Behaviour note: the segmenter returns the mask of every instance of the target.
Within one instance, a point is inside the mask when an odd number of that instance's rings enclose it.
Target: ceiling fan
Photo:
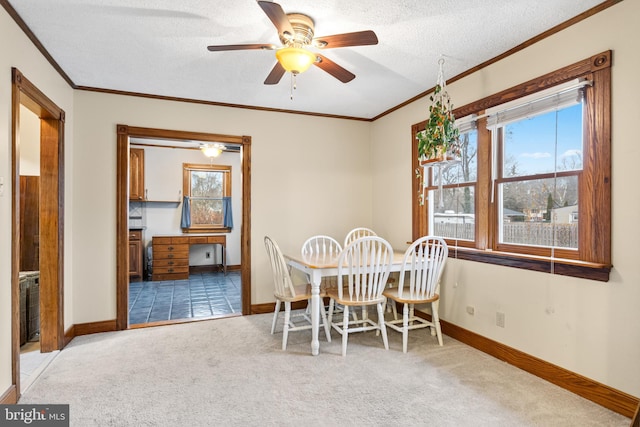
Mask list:
[[[258,1],[259,5],[277,29],[280,40],[284,46],[278,47],[273,44],[244,44],[207,46],[208,51],[253,50],[275,50],[277,62],[263,83],[269,85],[278,84],[285,72],[290,72],[294,75],[304,72],[313,64],[344,83],[351,81],[355,78],[354,74],[320,54],[310,51],[308,47],[324,49],[355,46],[374,45],[378,43],[377,35],[371,30],[340,34],[322,37],[314,37],[314,21],[309,16],[298,13],[285,13],[279,4],[268,1]]]

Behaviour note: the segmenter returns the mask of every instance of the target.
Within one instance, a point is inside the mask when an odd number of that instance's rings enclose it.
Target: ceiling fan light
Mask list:
[[[222,150],[218,145],[213,145],[205,144],[200,146],[200,148],[203,154],[207,157],[217,157],[221,154]]]
[[[280,49],[276,50],[276,57],[278,61],[286,71],[296,74],[306,71],[316,60],[316,55],[306,49],[290,47]]]

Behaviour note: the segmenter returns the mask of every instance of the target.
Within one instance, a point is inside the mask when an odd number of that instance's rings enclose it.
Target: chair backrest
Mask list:
[[[426,236],[415,240],[405,253],[403,261],[403,267],[399,275],[398,295],[413,298],[423,299],[430,298],[436,293],[440,280],[448,255],[448,246],[443,238],[432,236]],[[408,274],[408,279],[405,284],[405,278]]]
[[[302,246],[301,251],[302,256],[319,256],[323,259],[328,259],[326,260],[335,259],[342,251],[342,246],[336,240],[329,236],[321,235],[316,235],[306,240]]]
[[[352,242],[362,237],[373,236],[378,236],[372,229],[362,227],[358,227],[351,230],[346,236],[344,241],[343,248],[345,248]]]
[[[266,249],[270,263],[273,276],[274,286],[274,293],[276,297],[295,297],[295,289],[293,285],[288,267],[284,257],[276,242],[267,236],[264,239]]]
[[[348,298],[353,301],[380,298],[385,288],[388,279],[393,258],[393,249],[387,241],[377,236],[368,236],[354,240],[344,248],[338,260],[338,291],[340,298]]]

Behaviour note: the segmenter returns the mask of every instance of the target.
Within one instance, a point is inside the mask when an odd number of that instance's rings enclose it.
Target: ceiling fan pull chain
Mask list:
[[[296,73],[291,73],[291,78],[290,95],[290,99],[293,100],[293,95],[294,89],[295,91],[297,87],[296,82]]]

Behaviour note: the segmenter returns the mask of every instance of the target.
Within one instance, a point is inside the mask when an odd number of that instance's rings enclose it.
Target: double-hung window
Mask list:
[[[428,203],[429,218],[429,229],[439,236],[456,240],[459,245],[468,245],[475,240],[475,193],[477,177],[477,130],[472,116],[457,121],[460,133],[460,161],[426,168],[422,172],[426,184],[423,192],[420,197],[424,197],[424,203]]]
[[[183,231],[192,232],[229,232],[233,225],[231,213],[231,166],[221,165],[185,164],[183,166],[183,182],[184,200],[181,224]]]
[[[548,256],[557,255],[570,259],[578,259],[578,223],[570,219],[580,211],[578,187],[582,176],[584,144],[583,122],[584,110],[584,87],[591,83],[588,79],[551,88],[543,93],[538,93],[528,100],[521,99],[514,101],[515,105],[501,105],[488,112],[487,125],[493,138],[495,179],[494,177],[497,231],[496,236],[498,250],[520,253],[530,253]]]
[[[454,110],[463,148],[459,163],[420,168],[417,162],[417,140],[412,140],[413,166],[419,179],[414,180],[413,223],[413,239],[429,234],[443,236],[456,250],[449,253],[463,259],[606,281],[611,267],[611,139],[610,135],[611,51],[603,53]],[[425,128],[423,122],[412,126],[413,136]]]

